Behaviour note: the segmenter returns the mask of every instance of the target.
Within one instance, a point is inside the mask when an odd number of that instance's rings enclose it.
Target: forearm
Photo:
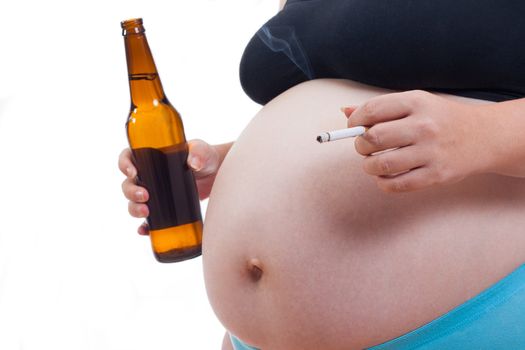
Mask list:
[[[230,337],[228,332],[226,332],[224,336],[222,346],[222,350],[234,350],[231,342]]]
[[[525,178],[525,99],[519,99],[485,106],[485,118],[490,128],[487,138],[487,143],[485,151],[488,155],[488,172],[504,175]]]

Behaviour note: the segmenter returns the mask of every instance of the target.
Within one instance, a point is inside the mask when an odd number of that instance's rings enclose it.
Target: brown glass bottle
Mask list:
[[[133,154],[133,159],[138,171],[138,184],[146,188],[149,194],[148,206],[150,213],[147,219],[150,229],[150,236],[155,257],[159,262],[177,262],[201,255],[202,229],[202,219],[198,194],[193,173],[187,165],[188,148],[180,115],[167,99],[164,93],[156,67],[145,34],[141,18],[126,20],[121,23],[125,44],[131,99],[131,106],[126,126],[128,140]]]

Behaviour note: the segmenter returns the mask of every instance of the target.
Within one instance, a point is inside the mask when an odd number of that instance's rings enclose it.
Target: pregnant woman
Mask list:
[[[525,126],[525,82],[525,50],[517,46],[525,30],[521,17],[525,7],[521,2],[439,1],[292,0],[252,38],[241,61],[241,80],[248,95],[264,106],[233,144],[211,146],[201,141],[191,141],[188,164],[194,168],[201,198],[210,197],[204,226],[203,263],[208,297],[218,317],[228,331],[223,349],[301,350],[402,349],[518,349],[525,343],[525,196],[525,141],[520,132]],[[147,217],[147,191],[132,183],[136,171],[125,149],[118,164],[128,177],[123,186],[133,216]],[[353,143],[351,139],[319,144],[315,137],[321,132],[359,124],[371,127]]]

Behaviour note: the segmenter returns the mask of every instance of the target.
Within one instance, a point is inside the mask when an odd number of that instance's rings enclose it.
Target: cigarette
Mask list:
[[[337,130],[325,132],[317,136],[317,141],[320,143],[338,140],[362,135],[366,132],[367,128],[363,126],[355,126],[357,127],[348,128]]]

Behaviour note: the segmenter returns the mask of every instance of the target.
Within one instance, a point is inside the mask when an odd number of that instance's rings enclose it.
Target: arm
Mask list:
[[[486,122],[489,127],[491,136],[486,140],[488,143],[486,150],[488,159],[487,172],[497,173],[503,175],[525,178],[525,98],[516,100],[498,103],[484,107]]]
[[[222,350],[234,350],[228,332],[226,332],[224,336],[222,346]]]
[[[284,6],[285,5],[287,0],[279,0],[279,9],[281,10]]]

